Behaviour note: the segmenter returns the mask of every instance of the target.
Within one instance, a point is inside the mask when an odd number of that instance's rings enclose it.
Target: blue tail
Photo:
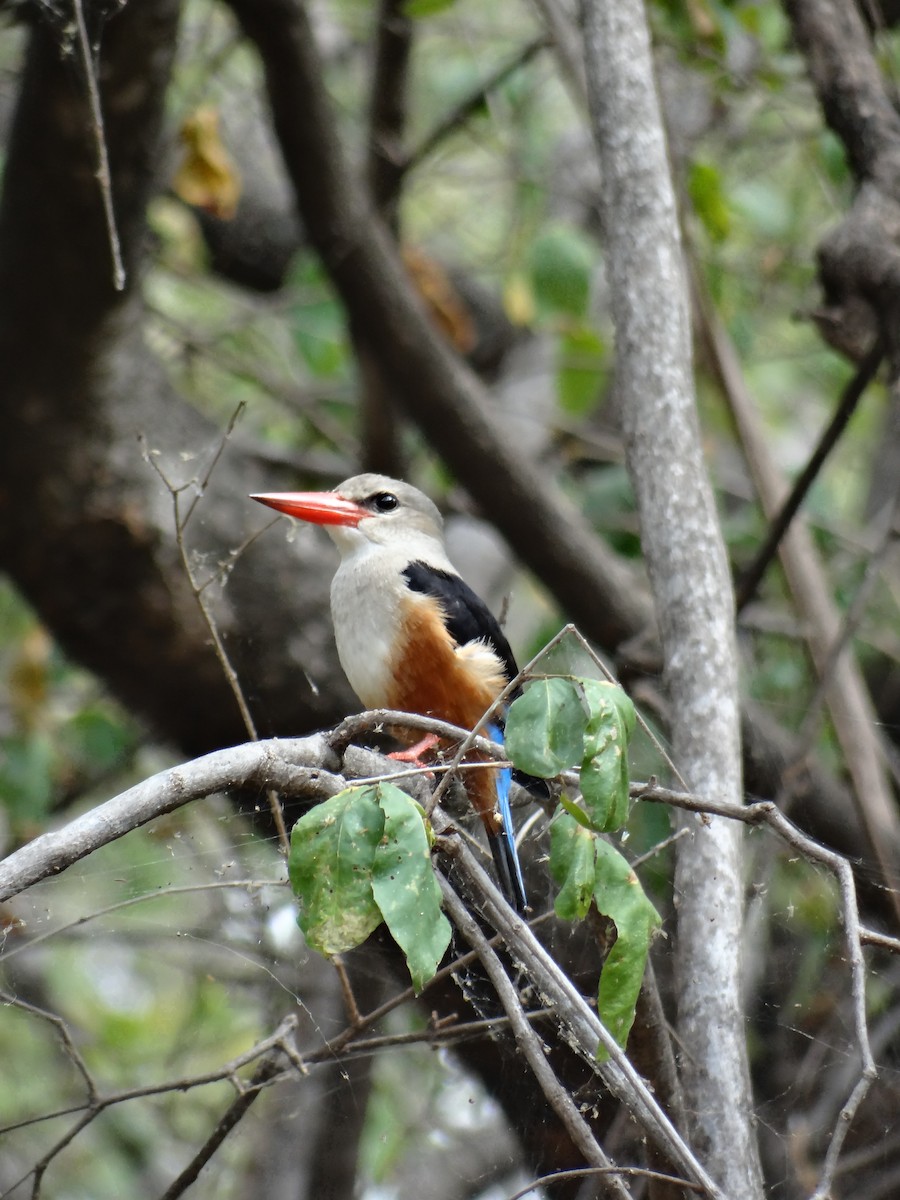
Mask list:
[[[502,888],[511,905],[521,914],[527,909],[527,900],[524,882],[516,847],[509,798],[512,771],[508,768],[503,768],[497,774],[497,798],[502,830],[498,835],[489,836],[490,846]],[[503,744],[504,739],[502,730],[498,725],[490,724],[487,728],[488,735],[496,742]]]

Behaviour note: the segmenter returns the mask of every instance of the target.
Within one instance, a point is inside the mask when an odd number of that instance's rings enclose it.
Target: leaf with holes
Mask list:
[[[586,809],[595,828],[606,832],[617,829],[626,823],[629,806],[629,777],[627,755],[628,742],[636,722],[633,704],[621,687],[604,681],[586,679],[581,681],[584,703],[588,709],[587,725],[584,738],[584,757],[581,770],[581,787]]]
[[[377,789],[372,787],[351,787],[316,806],[296,823],[292,829],[289,875],[292,888],[299,901],[298,921],[310,947],[326,955],[338,954],[361,944],[381,923],[382,915],[373,893],[372,878],[376,850],[383,836],[385,817],[376,797]]]
[[[575,683],[569,678],[554,677],[532,681],[522,696],[511,705],[506,721],[505,746],[516,767],[538,778],[550,778],[581,762],[584,751],[584,733],[586,725],[586,712]]]
[[[646,895],[632,867],[614,847],[601,838],[597,838],[594,896],[598,909],[616,924],[617,938],[602,968],[598,992],[598,1013],[605,1026],[620,1046],[624,1048],[633,1022],[637,1000],[645,970],[651,938],[661,921],[653,904]],[[601,1046],[597,1056],[602,1061],[608,1056]]]
[[[451,928],[441,909],[441,893],[432,868],[428,835],[423,812],[413,799],[392,784],[381,784],[376,788],[377,800],[384,817],[383,835],[375,851],[372,876],[372,888],[375,900],[394,939],[404,952],[414,987],[418,994],[435,972],[450,942]]]
[[[560,919],[571,920],[583,918],[587,912],[593,897],[595,882],[595,836],[574,817],[567,812],[560,812],[555,817],[550,827],[551,838],[550,861],[551,874],[560,887],[555,903],[555,910]]]

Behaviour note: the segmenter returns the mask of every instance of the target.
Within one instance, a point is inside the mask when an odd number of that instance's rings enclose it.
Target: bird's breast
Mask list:
[[[436,717],[472,729],[506,683],[504,666],[490,648],[477,640],[459,647],[448,631],[441,604],[429,595],[411,591],[400,573],[381,572],[373,562],[364,558],[342,563],[334,579],[331,592],[332,615],[339,658],[353,690],[366,708],[387,707]]]
[[[388,706],[392,672],[391,659],[400,634],[400,587],[390,588],[362,564],[347,563],[341,565],[333,580],[331,591],[332,616],[339,659],[352,688],[367,709]]]

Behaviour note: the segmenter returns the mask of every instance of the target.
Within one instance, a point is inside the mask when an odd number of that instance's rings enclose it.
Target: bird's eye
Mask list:
[[[397,509],[399,505],[399,500],[394,494],[387,492],[381,492],[372,496],[369,501],[369,505],[378,513],[388,513]]]

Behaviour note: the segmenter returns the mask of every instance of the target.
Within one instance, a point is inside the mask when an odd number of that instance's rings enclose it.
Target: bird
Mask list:
[[[436,505],[414,485],[379,474],[363,473],[347,479],[330,492],[256,493],[250,498],[281,513],[324,527],[342,555],[331,585],[331,610],[338,656],[351,686],[366,709],[387,708],[434,717],[503,742],[503,712],[483,720],[501,693],[519,673],[513,653],[493,613],[453,566],[444,547],[442,517]],[[482,768],[464,774],[467,797],[483,823],[501,887],[508,901],[520,914],[527,910],[527,898],[515,841],[509,800],[510,768]],[[410,754],[436,743],[433,737],[418,744]]]

